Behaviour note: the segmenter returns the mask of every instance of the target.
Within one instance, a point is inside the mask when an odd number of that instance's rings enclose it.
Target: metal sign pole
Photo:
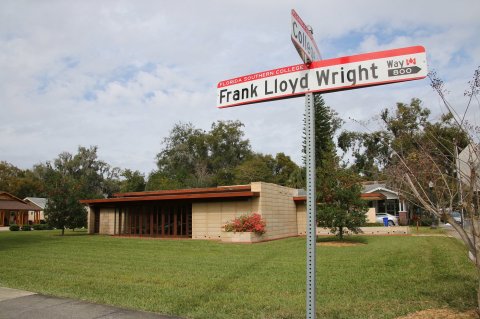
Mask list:
[[[306,165],[307,203],[307,223],[306,227],[307,234],[306,253],[307,251],[306,264],[306,319],[314,319],[316,314],[315,308],[316,291],[316,187],[315,150],[315,118],[313,93],[307,93],[305,96],[305,123],[306,145]]]

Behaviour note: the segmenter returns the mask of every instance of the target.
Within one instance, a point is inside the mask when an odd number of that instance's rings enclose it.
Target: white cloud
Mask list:
[[[425,1],[402,1],[398,3],[377,0],[332,2],[311,0],[300,3],[288,1],[194,1],[170,2],[148,1],[85,1],[69,2],[53,1],[1,1],[0,6],[0,112],[3,120],[0,129],[0,159],[25,168],[37,162],[53,159],[61,151],[74,152],[78,145],[98,145],[100,155],[114,165],[141,170],[147,173],[154,168],[154,156],[160,149],[160,142],[177,121],[189,122],[207,130],[213,121],[224,119],[238,119],[245,123],[245,131],[255,150],[266,153],[286,152],[300,163],[301,153],[303,98],[287,100],[223,110],[215,109],[216,83],[221,80],[241,75],[299,63],[299,58],[290,40],[290,11],[293,7],[306,22],[312,25],[321,51],[331,57],[419,44],[427,48],[430,66],[446,79],[454,101],[460,101],[467,82],[480,62],[480,42],[478,38],[480,2],[473,0],[451,2]],[[325,95],[325,100],[345,118],[366,119],[380,110],[399,101],[408,102],[413,96],[425,99],[426,105],[441,111],[438,102],[426,81],[414,82]],[[471,118],[477,119],[477,111],[472,110]]]

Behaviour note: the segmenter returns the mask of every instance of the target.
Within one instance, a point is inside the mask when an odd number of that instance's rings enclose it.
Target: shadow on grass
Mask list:
[[[67,237],[88,236],[88,232],[85,230],[77,230],[74,232],[71,230],[65,230],[64,236],[61,235],[61,231],[56,229],[57,230],[41,230],[33,231],[3,232],[0,236],[0,251],[15,249],[20,249],[23,247],[27,246],[31,247],[37,245],[41,246],[53,240],[57,240],[63,237]]]
[[[338,243],[353,243],[368,244],[368,238],[363,236],[347,236],[340,240],[339,237],[335,236],[317,236],[317,243],[340,242]]]
[[[51,240],[47,234],[47,236],[43,235],[48,232],[52,235],[51,231],[20,231],[18,232],[6,232],[1,234],[0,238],[0,251],[16,249],[22,248],[24,246],[30,246],[41,245]],[[37,232],[42,232],[40,237]]]
[[[64,237],[84,236],[88,235],[88,231],[86,230],[74,230],[76,231],[69,230],[65,230]],[[58,236],[62,237],[61,232],[62,231],[58,230],[58,234],[53,235],[56,236]]]

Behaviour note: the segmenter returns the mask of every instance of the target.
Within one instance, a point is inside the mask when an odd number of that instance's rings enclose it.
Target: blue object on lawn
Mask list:
[[[383,219],[383,223],[385,227],[388,227],[388,217],[384,217]]]

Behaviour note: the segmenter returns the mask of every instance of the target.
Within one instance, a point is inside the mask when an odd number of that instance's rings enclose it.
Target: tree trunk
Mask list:
[[[476,311],[479,318],[480,318],[480,260],[479,258],[475,258],[475,263],[477,270],[477,280],[478,284],[477,291],[477,306]],[[478,254],[477,255],[478,257]]]
[[[340,240],[343,240],[343,227],[339,227],[339,236]]]
[[[65,228],[63,226],[62,229],[61,235],[64,236],[64,232]]]

